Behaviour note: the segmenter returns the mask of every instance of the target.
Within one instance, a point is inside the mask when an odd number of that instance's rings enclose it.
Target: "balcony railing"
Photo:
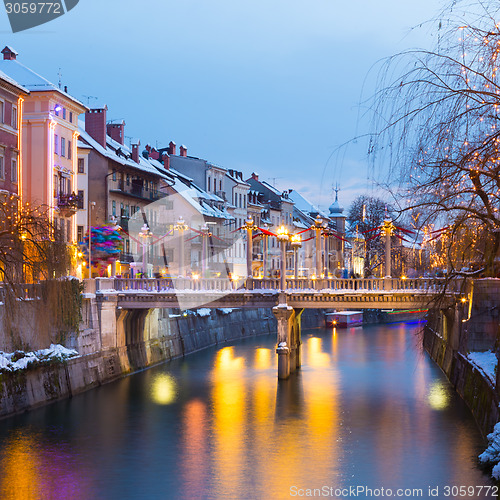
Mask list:
[[[83,201],[82,197],[74,193],[69,194],[59,194],[57,204],[61,214],[64,216],[70,216],[74,214],[79,208],[83,208]]]

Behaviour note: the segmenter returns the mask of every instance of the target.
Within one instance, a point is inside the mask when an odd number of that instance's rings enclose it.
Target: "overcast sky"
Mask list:
[[[327,206],[331,203],[332,184],[340,183],[340,200],[346,208],[356,195],[371,191],[364,146],[360,142],[344,150],[341,155],[331,153],[341,144],[367,129],[367,122],[358,120],[361,92],[367,98],[373,91],[373,78],[366,77],[373,64],[382,58],[411,47],[429,47],[434,41],[427,28],[410,29],[435,16],[443,3],[439,0],[378,0],[350,0],[251,0],[81,0],[72,11],[50,23],[22,33],[12,34],[5,11],[0,14],[2,45],[12,45],[19,53],[19,61],[57,84],[60,67],[63,82],[74,96],[93,107],[97,104],[108,104],[108,119],[125,119],[126,135],[154,145],[165,146],[171,140],[188,147],[188,154],[204,158],[228,168],[242,170],[247,177],[254,171],[281,189],[296,188],[312,201]]]

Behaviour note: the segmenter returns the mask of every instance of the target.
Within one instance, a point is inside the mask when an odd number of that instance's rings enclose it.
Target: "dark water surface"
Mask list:
[[[206,350],[143,372],[73,398],[0,423],[0,499],[138,499],[161,498],[184,499],[275,499],[299,497],[309,489],[326,487],[331,498],[350,497],[334,489],[354,487],[391,489],[395,497],[398,489],[419,489],[411,497],[429,498],[429,487],[446,499],[445,486],[472,487],[492,484],[477,467],[476,457],[486,447],[468,409],[448,383],[443,374],[421,350],[418,324],[398,324],[342,330],[308,330],[303,332],[303,368],[288,381],[278,383],[274,336],[261,337]],[[466,498],[493,498],[470,488]],[[362,493],[357,498],[371,497]]]

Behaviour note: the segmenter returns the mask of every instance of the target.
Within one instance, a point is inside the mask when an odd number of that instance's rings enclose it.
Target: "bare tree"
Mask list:
[[[348,210],[347,219],[350,229],[349,236],[362,235],[365,239],[365,276],[373,276],[383,263],[384,259],[385,246],[379,234],[386,214],[392,217],[395,215],[390,207],[382,200],[373,196],[359,195],[351,204]]]
[[[500,47],[500,25],[496,21],[500,8],[497,2],[464,1],[458,0],[449,5],[433,25],[439,40],[434,50],[409,51],[389,58],[382,68],[381,85],[375,96],[373,107],[377,132],[369,152],[376,161],[389,167],[391,182],[398,181],[397,191],[401,210],[417,210],[423,215],[419,223],[429,229],[448,226],[441,249],[446,256],[446,265],[452,272],[472,266],[486,275],[495,275],[497,271],[496,258],[500,248],[500,156],[499,152],[500,134],[500,85],[498,71]]]
[[[80,317],[80,283],[59,279],[68,275],[71,263],[69,247],[62,237],[61,232],[52,222],[47,208],[20,204],[17,197],[11,196],[0,201],[0,251],[1,313],[2,325],[0,339],[0,349],[12,348],[17,349],[47,347],[51,342],[62,341],[66,334],[77,330]]]

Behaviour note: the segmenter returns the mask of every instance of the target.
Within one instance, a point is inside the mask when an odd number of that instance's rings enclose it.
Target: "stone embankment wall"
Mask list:
[[[491,432],[494,426],[500,419],[499,403],[500,403],[499,391],[466,357],[469,352],[495,350],[499,331],[500,279],[475,280],[472,306],[469,314],[468,304],[458,304],[455,308],[444,311],[433,311],[424,331],[424,347],[431,357],[441,368],[457,391],[471,409],[481,431],[484,436]]]
[[[190,311],[181,314],[170,309],[152,310],[135,312],[125,328],[118,326],[113,334],[106,320],[106,310],[95,307],[95,299],[84,300],[82,330],[67,346],[74,348],[82,355],[62,363],[38,367],[13,373],[0,374],[0,418],[5,417],[72,396],[139,370],[207,347],[248,337],[266,334],[276,334],[277,326],[272,310],[217,309],[205,310],[201,313]],[[304,329],[324,325],[323,311],[304,311],[302,322]],[[121,314],[113,311],[113,317]]]

